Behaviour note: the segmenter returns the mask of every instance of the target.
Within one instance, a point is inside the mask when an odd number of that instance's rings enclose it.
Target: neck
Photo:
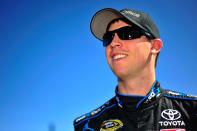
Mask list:
[[[118,90],[121,94],[130,95],[135,95],[146,96],[151,89],[156,79],[155,78],[155,73],[153,70],[152,72],[145,74],[137,76],[133,77],[135,78],[122,79],[118,79]]]

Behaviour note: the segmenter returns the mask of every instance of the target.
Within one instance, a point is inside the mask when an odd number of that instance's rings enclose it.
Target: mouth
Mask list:
[[[119,60],[124,58],[128,56],[125,54],[119,53],[117,54],[113,54],[112,56],[112,60]]]

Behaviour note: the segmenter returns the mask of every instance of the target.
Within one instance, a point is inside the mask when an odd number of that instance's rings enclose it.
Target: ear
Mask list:
[[[163,45],[162,41],[159,39],[155,39],[151,40],[152,45],[151,52],[152,54],[156,54],[159,53]]]

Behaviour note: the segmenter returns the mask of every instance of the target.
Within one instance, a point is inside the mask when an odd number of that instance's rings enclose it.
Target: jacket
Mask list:
[[[197,131],[197,97],[177,92],[162,89],[158,81],[156,80],[147,96],[133,96],[120,94],[116,87],[116,96],[98,108],[74,120],[74,125],[75,131]]]

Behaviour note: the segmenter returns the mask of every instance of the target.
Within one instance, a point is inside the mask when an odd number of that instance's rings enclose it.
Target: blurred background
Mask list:
[[[90,28],[90,21],[95,12],[103,8],[114,8],[118,10],[125,8],[132,8],[146,12],[153,18],[159,29],[164,45],[160,54],[156,71],[157,78],[160,82],[163,88],[183,92],[188,94],[197,95],[197,89],[195,83],[197,80],[197,64],[196,60],[197,56],[197,45],[196,41],[197,35],[197,11],[196,6],[197,2],[194,0],[114,0],[64,0],[24,0],[22,1],[0,0],[0,131],[73,131],[73,119],[96,108],[114,96],[114,91],[117,84],[116,78],[108,67],[105,57],[101,41],[97,40],[91,33]]]

